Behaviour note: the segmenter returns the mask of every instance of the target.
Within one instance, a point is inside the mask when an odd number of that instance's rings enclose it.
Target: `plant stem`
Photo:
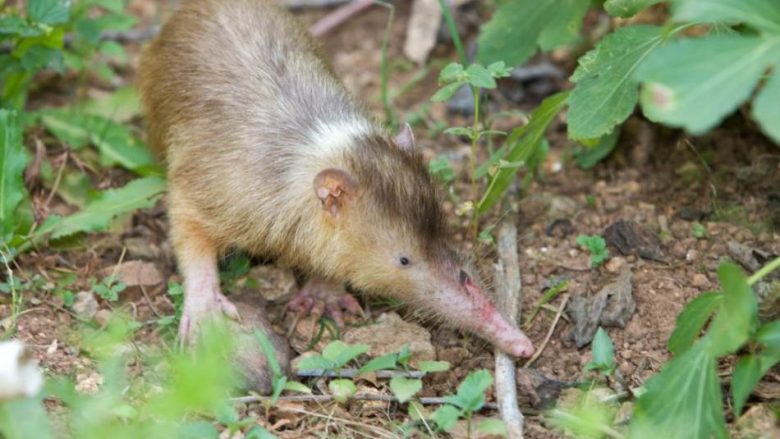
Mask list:
[[[386,120],[388,125],[394,129],[396,124],[395,116],[392,110],[388,89],[389,75],[388,50],[394,17],[395,11],[394,5],[385,2],[381,0],[375,0],[375,3],[389,9],[389,15],[383,38],[381,50],[380,83],[380,93]]]
[[[480,89],[471,85],[474,102],[474,121],[472,129],[470,162],[471,192],[474,199],[472,210],[472,239],[476,243],[478,236],[478,228],[479,212],[478,207],[479,197],[477,193],[477,147],[480,136],[479,134],[480,122]]]
[[[461,64],[465,66],[468,64],[468,60],[458,33],[450,7],[445,0],[439,0],[439,4],[445,19],[446,24],[454,45],[459,56]]]
[[[750,287],[759,281],[773,271],[780,268],[780,257],[778,257],[761,268],[751,276],[748,278],[747,282]]]

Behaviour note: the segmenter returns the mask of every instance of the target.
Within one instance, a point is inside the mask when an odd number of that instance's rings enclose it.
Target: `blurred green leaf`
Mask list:
[[[707,335],[712,340],[711,347],[713,355],[720,356],[736,352],[752,335],[757,325],[757,305],[755,296],[747,283],[746,278],[739,267],[732,263],[724,263],[717,269],[723,295],[720,306]]]
[[[475,87],[491,89],[496,88],[496,81],[488,70],[483,66],[479,64],[472,64],[466,69],[466,73],[469,83]]]
[[[776,104],[780,101],[780,62],[776,62],[772,68],[773,71],[772,75],[758,94],[753,103],[752,108],[752,114],[754,118],[759,124],[764,132],[777,143],[780,144],[780,105]]]
[[[742,412],[742,408],[758,382],[772,367],[780,361],[780,350],[768,350],[757,354],[749,354],[739,359],[734,369],[731,382],[731,391],[733,399],[735,416],[739,416]]]
[[[775,320],[759,327],[756,333],[756,341],[767,347],[780,350],[780,320]]]
[[[586,370],[598,370],[606,374],[610,374],[615,367],[614,348],[613,342],[606,331],[601,327],[599,327],[593,339],[591,348],[592,356],[592,360],[586,366]]]
[[[391,378],[389,385],[394,396],[398,399],[401,404],[407,401],[418,392],[422,389],[422,381],[418,379],[407,378],[399,376]]]
[[[450,363],[446,361],[426,361],[424,360],[417,363],[417,369],[423,372],[429,373],[434,372],[443,372],[449,370],[450,366]]]
[[[606,0],[604,4],[604,8],[610,15],[625,18],[631,17],[637,13],[650,6],[657,3],[659,3],[663,0]]]
[[[721,293],[713,292],[707,292],[701,294],[686,305],[683,310],[677,317],[675,330],[670,337],[668,343],[668,347],[669,351],[675,354],[680,354],[692,346],[698,337],[701,331],[716,309],[720,306],[723,296]]]
[[[606,35],[594,48],[579,59],[579,64],[570,81],[577,83],[568,99],[569,109],[567,117],[569,138],[579,140],[599,138],[612,132],[615,126],[623,122],[633,111],[638,99],[638,83],[633,74],[644,58],[657,49],[664,42],[660,27],[643,25],[634,25],[620,28]]]
[[[0,402],[0,435],[5,439],[48,439],[53,437],[50,423],[43,405],[41,397],[32,397],[6,402]]]
[[[28,0],[27,5],[27,14],[29,19],[33,21],[50,25],[59,24],[67,22],[69,20],[71,0]]]
[[[679,21],[715,23],[719,22],[732,23],[746,23],[760,30],[775,34],[780,34],[780,4],[775,0],[678,0],[673,3],[673,17]]]
[[[451,405],[446,404],[441,406],[432,414],[431,419],[436,422],[437,425],[440,430],[447,431],[451,430],[455,425],[461,413],[459,409]]]
[[[89,143],[94,144],[99,150],[102,164],[106,166],[117,164],[129,170],[145,175],[154,164],[154,159],[150,151],[124,126],[111,120],[101,116],[73,112],[63,109],[46,109],[37,113],[45,127],[62,141],[68,143],[73,149],[78,149]]]
[[[464,70],[463,65],[453,62],[444,67],[441,71],[438,78],[439,84],[445,84],[456,81],[462,81],[465,79],[464,74]]]
[[[397,353],[390,353],[374,358],[369,361],[358,370],[358,373],[364,373],[373,372],[379,370],[384,370],[391,369],[395,368],[396,364],[397,357],[398,357]]]
[[[443,102],[449,100],[461,86],[465,84],[462,82],[456,82],[447,85],[438,90],[430,99],[434,102]]]
[[[506,425],[503,420],[498,419],[486,419],[480,422],[477,426],[477,431],[484,434],[494,436],[501,436],[506,437],[508,432]]]
[[[301,370],[314,370],[319,369],[334,370],[342,367],[360,355],[368,351],[369,346],[364,344],[350,345],[339,340],[334,340],[324,348],[321,355],[317,354],[311,355],[304,358],[299,362],[298,367]]]
[[[638,398],[631,420],[629,437],[634,438],[697,439],[728,438],[721,402],[722,396],[716,366],[715,357],[709,347],[709,340],[698,343],[666,364],[660,373],[646,381],[646,391]]]
[[[16,112],[0,109],[0,172],[0,211],[0,240],[5,240],[8,235],[16,231],[15,212],[18,207],[28,196],[23,180],[23,176],[28,160],[28,155],[22,143],[21,128],[18,117]]]
[[[756,36],[729,34],[684,39],[673,42],[649,55],[639,68],[636,76],[643,84],[640,100],[644,114],[651,120],[684,129],[693,134],[700,134],[712,128],[741,104],[748,99],[770,63],[780,60],[780,38],[764,38]]]
[[[536,51],[539,44],[545,50],[567,43],[579,33],[583,17],[590,3],[590,0],[511,0],[500,3],[489,22],[482,26],[479,38],[478,61],[484,65],[503,60],[508,66],[517,66],[531,57]]]
[[[452,396],[448,396],[444,398],[447,403],[454,405],[470,413],[481,409],[484,404],[484,394],[493,382],[493,378],[487,370],[482,369],[470,373],[458,387],[456,395]]]
[[[568,96],[568,92],[561,92],[545,99],[533,112],[527,125],[513,130],[506,142],[508,146],[507,152],[503,159],[508,162],[526,161],[532,156],[543,140],[544,135],[548,126],[553,119],[562,109]],[[497,202],[509,187],[518,169],[503,168],[498,170],[491,180],[488,187],[479,203],[478,208],[479,213],[483,214]]]
[[[604,238],[598,235],[579,235],[576,239],[576,243],[581,247],[586,249],[590,254],[591,267],[597,267],[603,263],[608,257],[609,253]]]
[[[85,209],[69,216],[63,217],[50,216],[36,232],[34,236],[39,238],[51,234],[52,239],[60,238],[81,232],[103,231],[116,216],[132,212],[138,209],[152,207],[163,194],[165,190],[165,181],[155,177],[147,177],[132,181],[122,188],[104,190],[97,199],[89,204]]]
[[[605,432],[612,427],[612,423],[615,416],[615,411],[613,407],[608,404],[601,402],[597,392],[589,391],[581,394],[578,399],[569,406],[563,408],[559,407],[552,410],[549,414],[551,423],[558,428],[562,429],[574,437],[599,439],[605,437]]]
[[[575,152],[574,157],[575,161],[580,168],[585,169],[590,169],[610,155],[617,145],[620,134],[620,127],[616,126],[610,133],[600,137],[594,146],[585,146]]]
[[[348,379],[335,379],[329,382],[328,387],[336,401],[342,404],[346,402],[348,398],[352,397],[356,392],[356,386],[352,380]]]

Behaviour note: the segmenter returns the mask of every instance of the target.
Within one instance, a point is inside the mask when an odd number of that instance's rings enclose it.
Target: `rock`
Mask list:
[[[554,407],[561,393],[564,389],[576,386],[578,383],[561,381],[552,377],[548,377],[538,370],[529,368],[518,368],[516,374],[516,379],[518,387],[518,393],[522,406],[527,400],[527,405],[542,410],[550,409]]]
[[[615,257],[610,259],[605,265],[605,268],[611,273],[619,273],[623,268],[626,264],[626,260],[621,257]]]
[[[709,281],[706,275],[705,275],[701,273],[696,273],[693,277],[692,281],[692,285],[697,288],[701,289],[705,289],[709,287]]]
[[[776,420],[776,416],[773,411],[768,405],[759,404],[751,407],[734,423],[731,429],[731,437],[735,439],[767,439],[780,437],[780,427],[778,427]]]
[[[274,302],[284,297],[292,295],[298,288],[295,278],[291,270],[281,268],[271,265],[259,265],[251,268],[249,272],[249,277],[255,279],[259,285],[257,291],[265,300]]]
[[[96,314],[98,305],[94,295],[91,293],[86,291],[78,292],[75,297],[72,309],[80,319],[88,321],[92,319]]]
[[[152,286],[160,284],[163,280],[161,275],[155,264],[139,260],[127,261],[115,266],[106,268],[101,271],[104,276],[109,276],[116,273],[117,279],[129,287],[138,286]]]
[[[754,272],[778,256],[765,251],[751,247],[731,239],[727,244],[727,249],[730,257],[751,272]],[[764,281],[780,280],[780,271],[776,270],[765,277]]]
[[[76,381],[75,390],[80,393],[91,395],[96,394],[100,389],[103,383],[103,376],[96,372],[91,372],[87,373],[76,374]]]
[[[231,301],[236,307],[241,318],[240,322],[231,322],[235,329],[237,348],[235,361],[242,376],[245,388],[264,394],[269,394],[272,390],[271,383],[272,373],[267,365],[267,359],[256,338],[254,331],[259,331],[265,334],[270,341],[275,352],[276,358],[284,374],[289,374],[289,348],[286,341],[274,331],[266,315],[264,300],[255,294],[239,294],[230,296]]]
[[[127,249],[127,253],[129,257],[147,260],[159,260],[162,253],[160,248],[157,244],[150,242],[148,238],[144,237],[128,237],[123,240],[123,244]]]
[[[413,363],[420,360],[435,360],[435,351],[430,340],[430,334],[427,330],[416,324],[405,322],[393,311],[379,316],[375,323],[360,327],[349,329],[344,335],[343,340],[350,344],[364,343],[370,346],[368,354],[373,357],[400,351],[404,345],[408,345]]]
[[[577,210],[577,203],[574,199],[567,197],[558,195],[554,195],[549,201],[549,205],[547,215],[552,220],[568,218],[574,215]]]
[[[95,321],[102,327],[107,326],[109,322],[112,315],[111,311],[106,309],[102,309],[97,312],[94,316]]]
[[[636,254],[642,258],[661,262],[665,262],[665,256],[661,248],[661,242],[657,235],[634,221],[628,220],[619,220],[607,227],[604,233],[604,237],[608,244],[613,245],[624,255]]]
[[[569,334],[579,349],[591,342],[599,326],[610,326],[625,327],[636,309],[636,305],[632,293],[632,274],[629,266],[625,265],[616,279],[602,287],[598,293],[590,297],[582,295],[573,296],[567,306],[566,310],[574,323],[574,327]]]

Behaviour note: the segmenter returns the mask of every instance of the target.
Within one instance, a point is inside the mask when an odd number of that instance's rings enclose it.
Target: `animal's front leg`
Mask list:
[[[184,303],[179,330],[180,341],[184,344],[191,344],[196,342],[200,327],[207,318],[224,314],[233,319],[238,319],[237,309],[220,291],[217,261],[217,248],[213,241],[203,232],[203,228],[191,220],[173,222],[172,227],[175,232],[175,241],[178,263],[180,272],[184,278]]]

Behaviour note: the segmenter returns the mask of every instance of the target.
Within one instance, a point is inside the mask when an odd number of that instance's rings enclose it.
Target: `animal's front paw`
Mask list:
[[[216,318],[224,315],[233,320],[239,319],[239,314],[236,306],[221,293],[217,291],[212,291],[199,294],[186,294],[179,329],[179,338],[181,345],[190,346],[196,342],[200,329],[204,322],[210,318]]]
[[[311,315],[328,317],[334,320],[338,326],[344,327],[344,314],[362,317],[363,311],[359,303],[341,284],[317,277],[311,277],[301,290],[288,302],[288,309],[301,317]]]

